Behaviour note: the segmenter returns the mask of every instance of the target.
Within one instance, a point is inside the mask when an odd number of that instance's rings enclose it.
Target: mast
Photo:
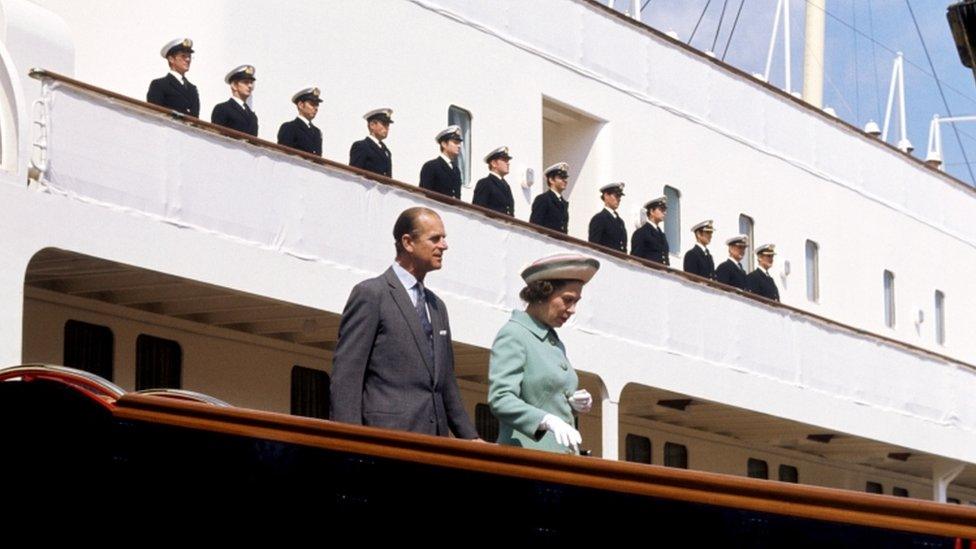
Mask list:
[[[822,108],[823,100],[824,49],[826,0],[807,0],[805,14],[804,74],[803,83],[803,99],[815,107]]]

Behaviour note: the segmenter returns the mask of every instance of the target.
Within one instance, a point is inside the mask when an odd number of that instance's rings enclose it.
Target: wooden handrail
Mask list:
[[[168,116],[177,122],[208,132],[243,141],[260,148],[299,157],[314,164],[336,170],[350,173],[442,203],[465,210],[476,212],[506,224],[537,233],[636,265],[655,270],[701,285],[710,287],[751,299],[768,307],[818,321],[827,325],[893,345],[906,350],[976,370],[976,365],[949,356],[880,334],[856,327],[801,309],[765,298],[721,283],[637,257],[524,221],[423,188],[272,142],[168,109],[97,87],[54,72],[35,68],[30,71],[30,77],[40,80],[49,79],[95,96],[111,99],[131,108]],[[626,17],[590,0],[584,0],[622,17]],[[653,33],[659,32],[647,27]]]
[[[256,438],[331,450],[470,471],[490,472],[499,475],[557,483],[614,492],[735,508],[798,517],[935,535],[976,539],[976,508],[827,488],[753,479],[712,473],[557,454],[482,443],[351,425],[322,420],[236,408],[222,408],[128,393],[116,403],[113,413],[117,419],[149,422],[230,435]]]

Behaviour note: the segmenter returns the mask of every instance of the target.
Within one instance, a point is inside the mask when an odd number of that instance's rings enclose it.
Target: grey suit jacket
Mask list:
[[[454,361],[448,316],[444,303],[429,290],[425,291],[434,340],[434,363],[430,364],[421,346],[428,345],[410,296],[390,267],[380,276],[361,282],[351,292],[341,319],[331,382],[331,418],[336,421],[444,436],[451,432],[458,438],[473,439],[478,435],[463,406],[454,371]]]

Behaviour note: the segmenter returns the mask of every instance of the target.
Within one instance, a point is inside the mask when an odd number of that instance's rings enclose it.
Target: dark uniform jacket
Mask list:
[[[669,266],[669,245],[665,233],[657,228],[653,223],[648,222],[634,232],[631,241],[631,255],[636,256]]]
[[[714,279],[715,277],[713,257],[696,244],[696,245],[685,254],[683,264],[683,271],[707,278]]]
[[[717,281],[741,289],[745,289],[747,275],[737,262],[730,258],[718,266],[715,272]]]
[[[624,221],[617,215],[612,214],[605,208],[592,217],[589,226],[588,238],[589,242],[605,246],[626,253],[627,251],[627,231]]]
[[[761,268],[757,268],[746,276],[746,290],[775,301],[779,301],[779,294],[778,289],[773,278],[764,272]]]
[[[282,124],[279,129],[277,137],[277,142],[282,145],[307,152],[313,154],[322,155],[322,135],[320,129],[313,125],[308,125],[300,118],[297,117],[293,120]]]
[[[442,157],[438,157],[426,162],[422,167],[420,174],[420,187],[460,199],[461,193],[461,174],[458,165],[457,158],[453,163],[453,169]]]
[[[356,142],[351,145],[349,165],[355,167],[363,169],[376,174],[392,177],[392,153],[381,141],[379,145],[368,137]]]
[[[258,134],[258,121],[257,116],[251,109],[242,107],[237,101],[232,98],[225,102],[215,105],[212,112],[211,119],[212,123],[255,136]]]
[[[533,201],[530,219],[531,223],[563,233],[568,233],[568,222],[569,216],[568,209],[569,205],[567,201],[550,190],[547,191],[537,196]]]
[[[163,77],[152,81],[147,92],[147,102],[168,108],[184,114],[199,117],[200,105],[197,87],[188,81],[185,86],[174,76],[170,73]]]
[[[410,296],[393,269],[389,268],[379,276],[362,282],[353,288],[341,317],[330,389],[330,416],[334,421],[442,436],[454,435],[464,439],[475,439],[478,434],[465,410],[456,378],[448,315],[443,301],[426,288],[426,303],[432,328],[433,350],[429,351],[431,343],[424,331]]]
[[[478,181],[475,188],[473,199],[473,204],[487,208],[510,216],[514,216],[514,201],[511,189],[508,183],[491,172],[488,176]]]

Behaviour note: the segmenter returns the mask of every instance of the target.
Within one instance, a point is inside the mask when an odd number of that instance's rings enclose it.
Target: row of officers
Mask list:
[[[692,227],[697,243],[684,256],[684,271],[779,301],[778,288],[769,273],[775,254],[775,245],[767,244],[756,248],[758,267],[748,274],[741,264],[750,241],[745,234],[726,239],[729,258],[716,268],[708,247],[715,229],[712,220],[706,220]],[[200,104],[197,88],[185,78],[192,62],[193,42],[188,38],[179,38],[166,43],[159,52],[169,65],[169,74],[151,82],[146,101],[195,117],[199,116]],[[461,129],[454,124],[436,133],[439,155],[423,165],[420,172],[420,187],[460,199],[462,180],[458,159],[463,141]],[[255,87],[256,71],[252,65],[240,65],[227,73],[223,81],[230,86],[231,98],[213,107],[211,123],[257,136],[259,119],[247,102]],[[388,177],[392,175],[392,153],[385,143],[392,122],[392,108],[378,108],[364,114],[369,135],[351,145],[348,165]],[[319,88],[310,87],[297,91],[290,99],[298,111],[295,119],[281,124],[277,136],[279,144],[316,155],[322,155],[322,132],[312,123],[322,102]],[[568,233],[569,203],[563,196],[569,180],[569,164],[560,161],[544,170],[548,189],[533,200],[530,223],[563,233]],[[483,157],[490,174],[476,183],[473,204],[514,217],[514,200],[510,185],[505,179],[510,171],[511,156],[508,147],[498,147]],[[629,254],[669,266],[670,247],[665,233],[660,226],[667,214],[667,199],[663,195],[645,203],[641,212],[647,221],[631,235]],[[599,193],[605,207],[590,220],[588,238],[590,242],[627,253],[627,228],[617,211],[624,193],[624,183],[612,183],[602,187]]]

